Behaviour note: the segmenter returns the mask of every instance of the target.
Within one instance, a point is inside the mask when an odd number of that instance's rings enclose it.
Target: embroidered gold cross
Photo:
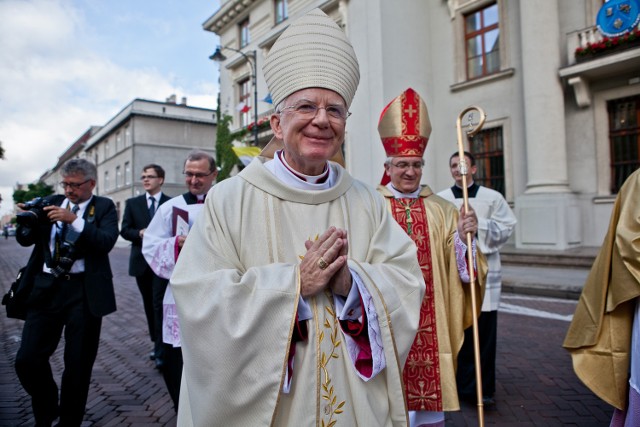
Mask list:
[[[409,105],[404,111],[407,115],[408,113],[409,118],[412,118],[413,114],[416,113],[417,110],[412,106],[414,105]]]
[[[400,203],[405,209],[406,218],[407,226],[407,233],[408,235],[412,235],[412,227],[413,219],[411,215],[412,207],[418,199],[416,198],[417,199],[413,199],[408,203],[404,203],[401,199],[397,199],[398,203]]]

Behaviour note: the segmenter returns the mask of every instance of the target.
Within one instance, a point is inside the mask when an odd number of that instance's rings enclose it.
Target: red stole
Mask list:
[[[424,198],[419,197],[415,199],[406,198],[390,199],[392,213],[395,219],[409,235],[416,245],[419,264],[421,268],[426,286],[424,298],[421,305],[420,318],[418,330],[403,371],[403,381],[405,386],[408,409],[414,411],[418,410],[427,411],[442,411],[442,398],[435,310],[434,291],[429,234]]]

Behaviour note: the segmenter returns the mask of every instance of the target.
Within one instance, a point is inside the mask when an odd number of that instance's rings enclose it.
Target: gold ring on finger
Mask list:
[[[323,270],[327,268],[329,264],[321,257],[320,257],[317,263],[318,267],[322,270]]]

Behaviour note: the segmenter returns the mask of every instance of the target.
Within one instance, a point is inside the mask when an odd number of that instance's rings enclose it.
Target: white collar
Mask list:
[[[413,192],[409,193],[403,193],[398,190],[393,186],[391,182],[386,185],[386,186],[393,194],[395,198],[418,198],[419,195],[421,190],[421,188],[419,185],[418,189]]]
[[[86,207],[89,203],[93,197],[93,194],[89,199],[85,201],[78,204],[78,213],[83,212]],[[74,205],[69,199],[65,198],[65,204],[64,201],[61,207],[64,207],[70,210],[71,210],[72,206]]]
[[[320,176],[308,176],[301,174],[292,172],[290,168],[284,164],[278,151],[276,152],[273,159],[265,163],[264,166],[278,178],[283,183],[293,188],[304,190],[325,190],[334,186],[336,181],[336,174],[333,168],[332,169],[328,163],[327,165],[329,174],[325,182],[319,183],[314,182],[326,174],[324,171]],[[306,181],[301,178],[300,176],[304,177]]]

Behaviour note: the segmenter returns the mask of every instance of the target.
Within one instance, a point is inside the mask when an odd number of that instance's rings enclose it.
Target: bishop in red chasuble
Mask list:
[[[387,156],[384,176],[379,191],[384,197],[393,216],[416,244],[419,262],[426,285],[418,331],[403,370],[403,378],[411,426],[444,426],[444,411],[459,409],[455,378],[457,355],[464,338],[464,329],[472,324],[472,315],[478,315],[482,297],[478,301],[476,310],[472,310],[466,254],[465,233],[470,232],[475,235],[477,228],[477,219],[474,212],[459,213],[454,205],[434,194],[429,187],[420,185],[424,163],[423,156],[431,130],[426,104],[414,90],[408,89],[383,109],[378,128]],[[474,238],[473,247],[476,258],[477,295],[482,295],[484,280],[486,273],[486,261],[476,250]]]

